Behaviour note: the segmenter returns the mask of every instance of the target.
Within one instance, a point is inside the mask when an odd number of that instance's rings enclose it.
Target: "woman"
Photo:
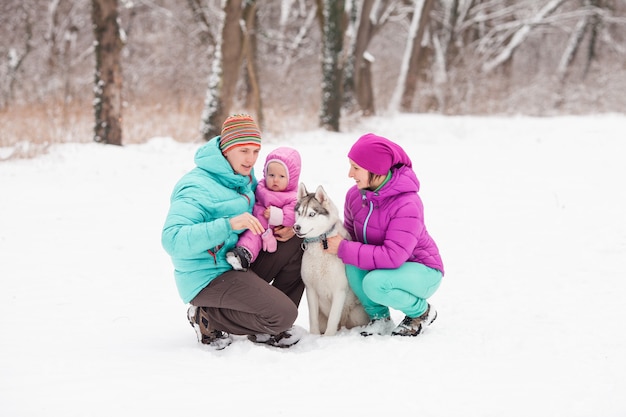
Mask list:
[[[275,227],[274,232],[278,242],[276,252],[262,252],[248,271],[234,271],[224,255],[234,248],[240,234],[247,230],[257,235],[264,232],[262,225],[251,213],[255,202],[254,191],[257,185],[253,167],[258,157],[261,145],[261,136],[255,121],[249,115],[234,115],[225,120],[220,136],[213,138],[199,149],[195,156],[196,167],[181,178],[173,190],[170,207],[162,232],[162,244],[174,263],[177,289],[183,301],[190,304],[187,318],[196,331],[199,342],[221,350],[232,342],[230,334],[247,335],[251,341],[279,347],[289,347],[299,340],[292,327],[297,315],[297,307],[305,290],[300,274],[302,253],[299,239],[295,238],[291,228]]]
[[[390,140],[370,133],[363,136],[353,145],[348,155],[350,162],[349,177],[354,179],[356,184],[347,192],[344,209],[344,223],[353,241],[337,236],[328,239],[328,252],[339,256],[345,264],[349,283],[370,317],[371,321],[361,334],[367,336],[374,334],[389,334],[400,336],[417,336],[435,320],[437,313],[427,300],[438,288],[444,273],[443,265],[437,246],[425,228],[422,202],[418,194],[420,184],[412,168],[411,160],[402,148]],[[402,311],[405,315],[404,320],[395,328],[390,316],[390,308]]]

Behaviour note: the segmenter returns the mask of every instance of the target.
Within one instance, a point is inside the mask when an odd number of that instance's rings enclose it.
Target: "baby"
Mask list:
[[[272,227],[280,225],[290,227],[295,223],[295,214],[294,210],[297,200],[297,193],[301,164],[301,157],[295,149],[287,147],[279,147],[268,154],[264,167],[264,180],[258,183],[255,193],[256,200],[253,209],[253,215],[257,217],[266,230],[262,235],[255,235],[251,230],[246,230],[240,237],[236,247],[226,254],[226,258],[235,270],[246,270],[256,258],[261,250],[272,252],[276,251],[277,243]]]

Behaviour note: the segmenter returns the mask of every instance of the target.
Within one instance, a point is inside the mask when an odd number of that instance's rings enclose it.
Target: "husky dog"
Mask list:
[[[323,249],[326,245],[326,238],[339,234],[346,239],[350,238],[339,217],[337,209],[321,185],[314,193],[308,193],[304,184],[300,183],[298,191],[298,201],[295,208],[295,223],[293,227],[297,236],[304,239],[303,246],[304,253],[302,261],[301,274],[305,286],[309,312],[310,333],[328,336],[335,335],[340,328],[345,327],[349,329],[354,327],[366,325],[369,321],[369,317],[355,295],[350,288],[346,276],[344,263],[335,255],[328,254]]]

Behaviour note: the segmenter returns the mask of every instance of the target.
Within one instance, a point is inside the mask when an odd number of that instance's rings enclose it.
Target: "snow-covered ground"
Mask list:
[[[53,147],[50,154],[35,159],[0,162],[0,416],[181,416],[185,415],[304,416],[478,416],[569,417],[626,415],[626,219],[626,117],[620,115],[548,118],[487,118],[402,115],[370,119],[344,133],[302,132],[283,137],[265,137],[258,167],[273,147],[295,146],[303,156],[302,179],[310,189],[322,183],[341,210],[345,193],[350,186],[346,153],[358,136],[371,131],[397,141],[409,152],[421,183],[427,226],[440,248],[447,271],[442,286],[430,300],[440,313],[434,325],[419,338],[362,337],[346,330],[335,337],[307,336],[290,350],[254,345],[242,337],[222,352],[209,351],[197,343],[175,288],[170,260],[160,245],[160,234],[173,184],[192,166],[196,144],[181,144],[166,138],[155,138],[146,144],[116,147],[93,144],[66,144]],[[306,301],[303,297],[297,324],[308,330]],[[396,311],[392,315],[397,323],[403,315]]]

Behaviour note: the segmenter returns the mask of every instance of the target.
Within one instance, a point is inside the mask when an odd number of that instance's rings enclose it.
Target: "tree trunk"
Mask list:
[[[395,1],[367,0],[359,1],[353,0],[351,7],[351,14],[350,18],[352,29],[348,32],[353,34],[344,72],[344,106],[349,109],[356,104],[363,115],[367,116],[375,114],[375,100],[373,84],[372,64],[375,60],[373,55],[368,50],[371,42],[375,35],[388,20],[393,13],[400,5]]]
[[[365,116],[373,115],[375,113],[374,96],[372,83],[371,62],[370,55],[366,56],[367,48],[373,36],[375,25],[370,18],[372,12],[373,0],[366,0],[362,2],[362,7],[356,40],[354,64],[355,87],[356,99],[360,109]]]
[[[400,109],[401,101],[404,100],[406,86],[409,75],[409,69],[414,56],[416,46],[419,47],[419,42],[417,39],[421,21],[422,11],[427,0],[414,0],[414,10],[409,29],[407,42],[401,64],[398,80],[394,92],[390,101],[389,108],[391,112],[395,112]]]
[[[342,73],[340,62],[341,53],[343,48],[343,28],[342,21],[344,14],[344,0],[323,0],[322,27],[322,101],[320,113],[320,126],[331,131],[339,131],[340,118],[342,99],[341,77]]]
[[[435,0],[426,0],[422,1],[421,12],[416,5],[415,13],[420,13],[417,29],[412,40],[411,52],[400,104],[401,111],[410,111],[413,99],[415,95],[420,74],[423,47],[421,45],[427,23],[430,17],[429,16]]]
[[[570,65],[574,59],[578,51],[589,24],[589,16],[583,16],[583,18],[579,20],[568,41],[567,45],[559,63],[557,70],[558,81],[561,85],[564,83],[567,76]]]
[[[200,0],[186,0],[192,13],[194,20],[198,23],[200,28],[199,35],[200,42],[204,45],[208,45],[212,46],[216,43],[211,32],[211,25],[209,22],[209,20],[205,14],[203,6]]]
[[[256,1],[248,1],[243,12],[246,25],[246,32],[244,35],[244,51],[246,63],[247,84],[248,86],[246,97],[246,108],[253,108],[256,115],[255,119],[258,125],[262,130],[264,123],[264,119],[261,93],[259,77],[256,63],[257,49],[257,41],[256,30],[258,17],[257,12]]]
[[[121,52],[123,44],[118,23],[118,0],[92,0],[92,21],[96,46],[95,51],[96,62],[95,81],[95,99],[94,103],[95,121],[94,141],[103,143],[117,145],[122,145],[122,83]]]
[[[591,30],[587,53],[585,62],[585,66],[583,74],[583,78],[587,77],[592,61],[595,59],[596,53],[597,44],[599,36],[600,27],[603,23],[599,13],[594,13],[591,19]],[[596,9],[600,10],[605,7],[600,0],[590,0],[589,5]]]
[[[28,56],[33,50],[33,43],[34,33],[33,28],[35,22],[31,19],[31,15],[25,7],[21,2],[18,9],[22,17],[25,34],[22,37],[22,41],[20,47],[14,48],[7,54],[6,67],[6,77],[0,77],[0,110],[4,108],[10,104],[14,95],[14,90],[20,69]]]
[[[224,17],[220,39],[218,39],[218,46],[214,60],[209,82],[202,119],[202,137],[207,141],[221,133],[221,125],[228,116],[232,105],[243,57],[244,39],[240,24],[242,17],[242,0],[226,0],[224,6]]]
[[[358,4],[361,4],[361,9],[366,6],[363,4],[373,0],[366,0],[362,2],[358,2],[355,0],[348,0],[349,4],[348,8],[350,12],[348,16],[348,27],[347,31],[349,43],[346,52],[343,70],[343,82],[342,107],[347,111],[351,113],[355,110],[357,106],[355,82],[356,72],[355,66],[356,64],[356,48],[358,36],[357,33],[359,29],[358,21],[359,9]]]

